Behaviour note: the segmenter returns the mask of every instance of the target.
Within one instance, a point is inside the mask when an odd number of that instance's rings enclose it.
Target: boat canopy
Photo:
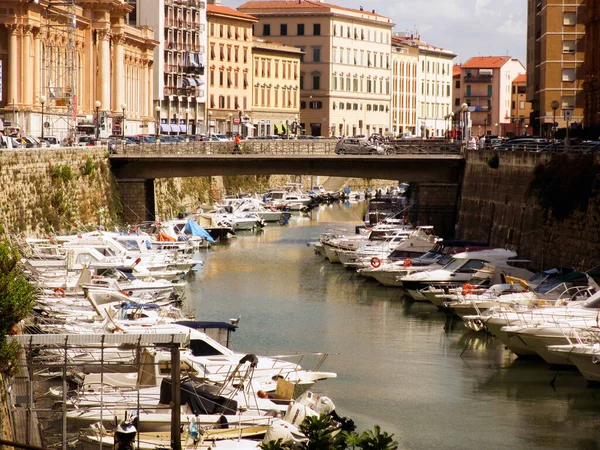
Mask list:
[[[201,237],[212,243],[216,242],[215,241],[210,234],[193,219],[189,219],[185,227],[185,231],[193,236]]]

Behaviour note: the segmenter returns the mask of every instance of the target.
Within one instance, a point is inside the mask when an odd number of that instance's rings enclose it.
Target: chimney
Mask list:
[[[360,6],[360,11],[363,11],[363,6]]]
[[[372,13],[375,14],[375,9],[374,10],[373,8]]]

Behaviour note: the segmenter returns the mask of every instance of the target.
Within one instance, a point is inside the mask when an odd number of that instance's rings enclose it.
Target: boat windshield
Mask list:
[[[474,273],[480,269],[484,266],[485,262],[481,260],[471,259],[452,259],[454,260],[445,265],[442,269],[451,272]]]

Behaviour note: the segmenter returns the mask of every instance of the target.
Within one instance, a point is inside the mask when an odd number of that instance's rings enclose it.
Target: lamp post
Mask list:
[[[210,140],[212,133],[212,124],[211,126],[212,111],[209,111],[208,113],[209,119],[207,124],[208,128],[208,134],[209,140]]]
[[[189,136],[190,132],[189,134],[189,115],[191,111],[189,107],[185,109],[186,115],[186,136]]]
[[[461,106],[461,110],[463,118],[463,120],[462,140],[466,143],[468,139],[467,134],[467,124],[468,104],[464,102]]]
[[[122,136],[125,137],[125,113],[127,105],[124,103],[123,103],[120,105],[123,113],[122,120]]]
[[[156,105],[155,107],[156,117],[156,124],[155,131],[157,140],[159,136],[160,126],[160,113],[161,109],[160,105]]]
[[[232,116],[233,118],[233,113],[229,113],[229,132],[232,136],[233,134],[233,121]]]
[[[95,121],[95,136],[97,140],[99,138],[100,130],[99,124],[100,120],[99,113],[99,109],[101,106],[101,102],[98,100],[96,100],[95,103],[96,120]]]
[[[42,121],[41,128],[41,138],[43,141],[44,135],[44,106],[47,99],[45,95],[41,95],[39,98],[39,99],[41,106],[41,123]]]
[[[553,134],[553,140],[555,143],[556,139],[555,137],[556,131],[556,112],[559,107],[560,106],[558,101],[554,99],[551,103],[551,107],[553,111],[553,122],[552,126]]]
[[[496,130],[497,132],[497,134],[500,138],[500,132],[499,123],[495,123]]]

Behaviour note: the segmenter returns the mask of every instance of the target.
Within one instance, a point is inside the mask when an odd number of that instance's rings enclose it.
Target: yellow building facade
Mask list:
[[[298,133],[300,92],[300,58],[303,53],[297,48],[255,38],[253,44],[253,103],[251,120],[255,136],[281,135],[287,137]]]
[[[208,4],[207,9],[208,35],[208,75],[207,100],[208,130],[209,134],[239,134],[246,136],[251,126],[250,117],[252,110],[252,26],[257,20],[253,17],[230,8],[215,4]]]
[[[152,30],[144,27],[136,28],[126,25],[126,16],[131,7],[119,0],[85,0],[76,2],[39,0],[39,3],[14,1],[3,1],[0,10],[0,49],[1,79],[0,117],[3,121],[5,133],[40,136],[44,133],[63,139],[83,134],[99,134],[104,137],[113,134],[135,134],[153,132],[151,92],[152,82],[153,49],[156,45]],[[96,121],[96,111],[101,119]]]
[[[401,39],[392,37],[392,43],[391,60],[392,66],[391,111],[392,131],[393,135],[413,136],[417,134],[417,115],[418,89],[419,81],[418,74],[419,52],[417,48],[410,46],[404,44]]]

